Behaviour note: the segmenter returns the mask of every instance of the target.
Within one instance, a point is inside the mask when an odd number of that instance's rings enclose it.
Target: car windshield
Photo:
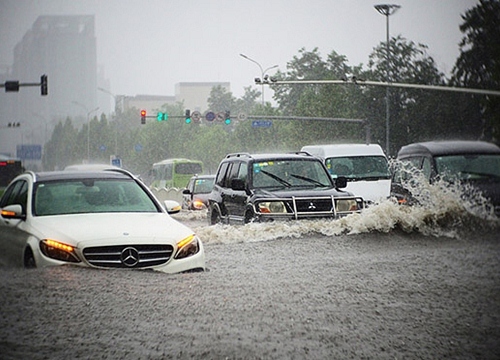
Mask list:
[[[252,168],[253,178],[253,188],[285,187],[288,188],[305,187],[331,187],[332,183],[330,178],[323,166],[319,161],[301,160],[280,160],[276,161],[268,160],[254,163]]]
[[[376,178],[387,179],[391,178],[391,174],[389,168],[387,159],[382,156],[358,156],[356,157],[335,157],[326,159],[325,163],[330,174],[335,178],[343,176],[349,179],[355,179],[359,180]]]
[[[496,179],[500,179],[500,155],[496,154],[476,155],[477,154],[471,155],[465,154],[463,155],[459,155],[436,157],[435,158],[437,172],[443,179],[448,180],[460,179],[465,180]]]
[[[193,193],[196,194],[201,194],[210,193],[212,190],[214,183],[215,178],[199,178],[195,180],[194,189]]]
[[[143,189],[133,180],[121,179],[69,179],[67,180],[50,181],[37,183],[34,190],[32,207],[34,216],[60,215],[69,214],[115,212],[157,212],[159,211],[153,201]]]

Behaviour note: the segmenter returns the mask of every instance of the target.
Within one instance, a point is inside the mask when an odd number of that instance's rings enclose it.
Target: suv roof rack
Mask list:
[[[291,154],[301,155],[312,156],[312,154],[306,151],[296,151],[294,152],[288,152]]]
[[[246,153],[247,152],[243,153],[231,153],[226,155],[226,158],[235,157],[251,157],[250,153]]]

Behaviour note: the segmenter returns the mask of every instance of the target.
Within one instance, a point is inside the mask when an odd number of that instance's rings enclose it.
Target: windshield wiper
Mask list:
[[[289,183],[285,180],[275,175],[264,170],[260,170],[260,172],[265,174],[269,176],[275,180],[279,182],[285,186],[287,187],[291,187],[291,184]]]
[[[299,175],[294,174],[290,174],[290,176],[315,184],[322,187],[326,187],[327,185],[324,184],[314,179],[313,179]]]

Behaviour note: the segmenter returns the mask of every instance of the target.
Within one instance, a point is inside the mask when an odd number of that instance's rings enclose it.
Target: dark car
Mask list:
[[[248,223],[254,221],[288,220],[310,218],[335,218],[361,211],[364,205],[362,197],[355,197],[351,193],[340,190],[347,183],[345,178],[336,178],[336,185],[321,160],[309,154],[304,153],[286,154],[258,154],[239,153],[227,155],[219,165],[214,186],[209,198],[208,224],[225,223]]]
[[[183,199],[182,208],[190,210],[200,210],[208,208],[208,197],[213,187],[215,179],[215,175],[194,175],[189,181],[186,187],[183,191]]]
[[[405,184],[412,181],[413,172],[407,170],[410,168],[419,170],[431,184],[439,179],[456,183],[469,184],[480,190],[485,197],[493,204],[495,214],[500,216],[500,147],[491,143],[480,141],[431,141],[410,144],[402,147],[397,154],[398,165],[394,170],[392,193],[400,203],[415,202],[409,189]]]

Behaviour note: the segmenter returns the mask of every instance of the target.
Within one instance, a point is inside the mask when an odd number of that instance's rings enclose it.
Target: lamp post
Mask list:
[[[117,138],[118,128],[117,121],[118,115],[117,117],[118,109],[118,105],[117,96],[108,90],[101,87],[98,87],[97,89],[111,96],[114,100],[114,114],[115,114],[114,118],[115,128],[114,145],[115,151],[114,149],[115,156],[117,153]],[[120,104],[123,100],[123,96],[119,99]],[[122,112],[122,110],[120,110],[120,115]]]
[[[87,113],[87,162],[90,163],[90,114],[100,109],[97,106],[95,109],[88,111],[88,108],[84,105],[83,104],[76,101],[71,102],[82,107]]]
[[[261,81],[263,82],[265,74],[268,70],[279,67],[277,66],[279,65],[274,65],[270,67],[263,70],[262,66],[256,61],[249,57],[244,54],[240,54],[240,56],[258,65],[258,66],[261,71]],[[264,84],[262,83],[262,103],[263,107],[265,103],[264,96]]]
[[[389,33],[389,16],[395,13],[401,6],[393,4],[380,4],[374,6],[377,11],[382,15],[386,16],[386,54],[387,58],[386,75],[386,82],[389,83],[390,79],[390,56]],[[389,157],[390,151],[389,149],[390,145],[390,100],[389,102],[390,92],[388,85],[386,88],[386,152]]]

